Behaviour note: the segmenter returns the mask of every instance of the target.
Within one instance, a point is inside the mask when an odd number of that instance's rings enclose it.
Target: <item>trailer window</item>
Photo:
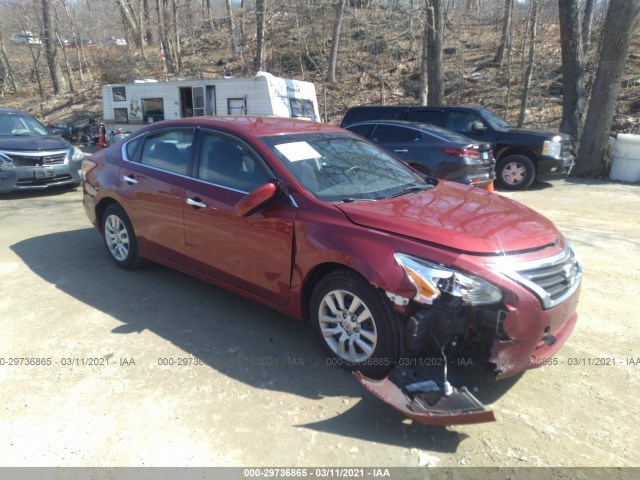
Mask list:
[[[292,98],[290,100],[291,116],[294,118],[307,118],[313,120],[317,120],[314,107],[313,102],[309,100]]]
[[[114,111],[114,121],[117,123],[128,123],[128,110],[125,106],[125,108],[115,108]]]
[[[126,89],[123,85],[118,87],[112,87],[112,93],[113,101],[126,101]]]
[[[164,115],[163,98],[142,98],[141,101],[143,120],[146,123],[152,123],[164,120]]]

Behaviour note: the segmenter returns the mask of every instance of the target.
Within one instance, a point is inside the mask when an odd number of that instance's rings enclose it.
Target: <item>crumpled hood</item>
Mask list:
[[[45,136],[0,136],[0,150],[21,151],[34,151],[57,150],[67,149],[71,148],[70,144],[65,140],[55,135],[47,135]]]
[[[476,254],[490,254],[531,250],[554,244],[560,235],[552,222],[524,205],[497,194],[490,193],[477,188],[440,181],[437,186],[429,190],[386,200],[335,204],[353,223],[366,227],[393,233],[456,250]]]

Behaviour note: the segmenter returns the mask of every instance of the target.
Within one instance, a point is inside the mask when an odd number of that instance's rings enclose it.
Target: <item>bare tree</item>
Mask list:
[[[524,124],[528,99],[534,66],[537,40],[537,23],[540,5],[539,0],[531,0],[531,14],[530,40],[529,45],[529,54],[527,66],[524,77],[520,111],[518,125],[520,128]]]
[[[0,64],[2,67],[2,71],[4,79],[4,83],[6,84],[7,80],[10,82],[13,92],[17,94],[17,88],[14,76],[12,67],[7,55],[4,42],[4,38],[2,33],[4,29],[1,15],[0,17]]]
[[[513,7],[513,0],[505,0],[504,9],[504,13],[502,25],[502,30],[501,41],[493,63],[502,68],[505,58],[505,52],[509,52],[511,48],[511,26]]]
[[[43,40],[45,55],[52,84],[52,89],[54,94],[58,94],[66,88],[60,67],[57,60],[57,51],[55,30],[54,21],[54,14],[49,0],[41,0],[41,6],[43,25]]]
[[[236,58],[238,54],[238,46],[235,29],[234,22],[234,18],[232,8],[232,0],[226,0],[227,15],[227,19],[229,28],[229,36],[230,46],[232,58]]]
[[[594,82],[587,116],[577,158],[575,174],[579,176],[588,176],[597,177],[602,173],[607,146],[607,140],[623,73],[634,25],[640,11],[640,4],[635,0],[610,0],[605,22],[600,50],[598,66]]]
[[[144,46],[141,41],[144,35],[140,30],[140,22],[137,15],[130,2],[123,0],[115,0],[115,2],[121,15],[122,20],[125,28],[128,31],[136,46],[142,50]]]
[[[579,0],[564,0],[559,2],[559,13],[562,67],[563,79],[563,103],[562,118],[560,126],[560,131],[567,133],[573,137],[574,141],[578,144],[582,133],[586,96],[586,77],[583,45],[580,30],[580,21]]]
[[[328,76],[327,81],[333,84],[336,80],[336,67],[341,26],[345,4],[345,0],[339,0],[336,10],[336,14],[334,22],[333,31],[332,42],[329,63]]]
[[[583,53],[585,60],[590,48],[591,32],[594,6],[595,0],[586,0],[583,17],[582,24],[582,41]]]
[[[423,50],[421,72],[421,80],[422,84],[421,95],[421,104],[438,105],[444,103],[444,89],[443,54],[444,32],[444,0],[425,0],[425,25],[423,43]]]
[[[258,71],[263,70],[264,66],[265,40],[265,27],[266,5],[266,0],[256,0],[255,4],[256,14],[256,30],[257,34],[256,45],[256,53],[254,63],[255,70]]]

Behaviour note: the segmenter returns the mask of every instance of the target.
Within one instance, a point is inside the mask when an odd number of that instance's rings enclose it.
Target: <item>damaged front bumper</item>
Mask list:
[[[463,298],[445,293],[427,305],[389,291],[385,292],[403,321],[403,349],[409,361],[400,361],[384,379],[373,379],[356,372],[355,377],[371,393],[407,417],[423,424],[443,426],[494,421],[495,417],[471,392],[476,390],[457,371],[447,372],[448,368],[486,366],[499,380],[545,364],[561,347],[570,335],[577,322],[576,310],[580,291],[581,266],[566,246],[560,254],[551,257],[552,262],[535,261],[521,264],[528,267],[533,264],[536,268],[522,270],[541,283],[548,277],[566,286],[555,302],[546,300],[538,290],[503,279],[501,286],[505,294],[498,302],[481,305],[472,305]],[[500,278],[490,278],[496,285],[500,284]],[[449,361],[448,357],[459,361]]]
[[[438,372],[415,368],[405,367],[395,367],[387,377],[379,380],[371,379],[358,372],[353,372],[357,379],[368,391],[407,417],[422,424],[438,426],[443,426],[459,424],[471,424],[495,421],[493,412],[485,409],[481,402],[472,394],[466,386],[459,384],[455,380],[439,378]]]

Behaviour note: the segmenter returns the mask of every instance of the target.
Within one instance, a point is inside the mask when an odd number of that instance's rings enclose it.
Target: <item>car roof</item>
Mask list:
[[[166,126],[173,125],[190,125],[209,126],[213,128],[219,128],[234,131],[241,131],[257,137],[287,134],[308,133],[345,133],[345,130],[329,124],[320,123],[307,120],[282,117],[258,116],[219,116],[217,117],[193,117],[176,120],[170,120],[161,124]]]
[[[422,110],[467,110],[480,111],[484,110],[485,107],[464,105],[430,105],[426,106],[420,105],[360,105],[358,106],[351,107],[347,110],[358,109],[380,109],[380,108],[392,110],[393,109]]]
[[[352,127],[359,125],[380,125],[380,124],[410,128],[428,133],[446,141],[455,141],[470,142],[470,139],[456,132],[436,126],[436,125],[412,121],[396,120],[382,120],[365,120],[353,123],[344,128],[349,129]]]
[[[23,112],[12,108],[0,107],[0,113],[4,113],[19,114],[26,113],[28,112]]]

